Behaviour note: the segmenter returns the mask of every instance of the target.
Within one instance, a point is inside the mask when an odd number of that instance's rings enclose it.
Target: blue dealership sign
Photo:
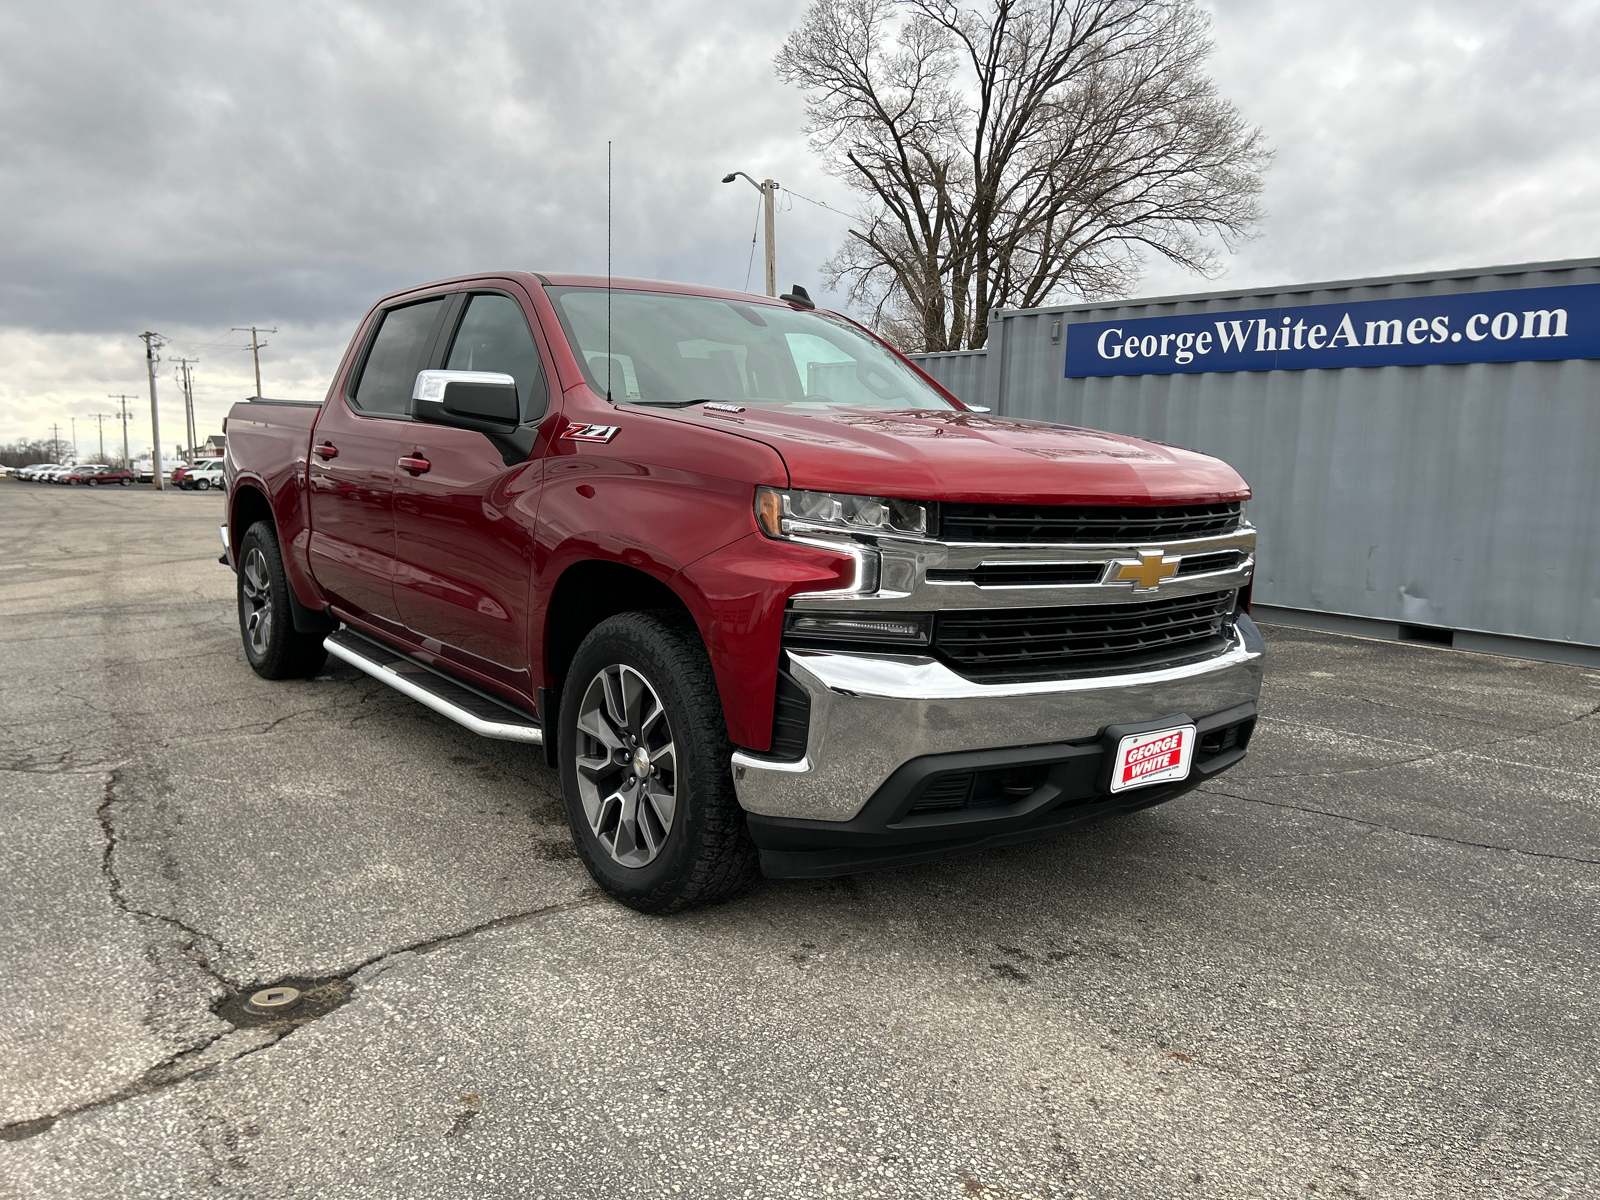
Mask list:
[[[1065,376],[1076,377],[1211,372],[1323,369],[1378,366],[1600,358],[1600,284],[1448,294],[1333,304],[1252,309],[1068,324]]]

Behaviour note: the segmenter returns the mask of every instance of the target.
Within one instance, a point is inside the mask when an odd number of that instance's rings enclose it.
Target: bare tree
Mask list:
[[[1069,296],[1096,299],[1129,294],[1141,271],[1144,250],[1207,277],[1221,267],[1216,241],[1230,248],[1258,225],[1261,174],[1271,160],[1262,135],[1219,95],[1203,68],[1211,49],[1208,17],[1189,0],[987,0],[981,12],[968,0],[815,0],[775,60],[779,77],[806,90],[811,143],[864,199],[859,222],[826,268],[831,283],[873,312],[878,327],[903,348],[928,351],[983,347],[992,308],[1031,307]]]
[[[0,466],[15,468],[58,461],[57,449],[60,444],[47,440],[20,440],[16,442],[0,445]]]

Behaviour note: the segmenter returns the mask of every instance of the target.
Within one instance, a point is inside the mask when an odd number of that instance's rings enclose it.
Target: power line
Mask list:
[[[202,343],[192,343],[174,340],[168,344],[174,348],[196,354],[213,349],[225,343],[233,340],[223,335]],[[249,345],[235,348],[242,350],[249,350]]]
[[[765,198],[758,198],[755,220],[752,231],[751,247],[744,286],[741,290],[748,292],[749,279],[753,268],[753,260],[762,214],[762,208]]]
[[[783,188],[788,194],[851,220],[856,218],[825,203],[803,195],[788,188]]]

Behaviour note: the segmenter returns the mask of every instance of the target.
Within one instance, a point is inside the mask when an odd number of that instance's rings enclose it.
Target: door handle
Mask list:
[[[415,475],[425,473],[431,469],[431,463],[425,458],[417,455],[403,456],[397,461],[399,466]]]
[[[325,460],[337,457],[339,452],[335,446],[326,442],[321,445],[314,447],[314,453]]]

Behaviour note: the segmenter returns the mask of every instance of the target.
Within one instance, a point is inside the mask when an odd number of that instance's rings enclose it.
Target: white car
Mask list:
[[[180,484],[181,488],[205,491],[214,488],[220,489],[224,486],[223,467],[223,459],[214,459],[197,464],[187,470]]]

